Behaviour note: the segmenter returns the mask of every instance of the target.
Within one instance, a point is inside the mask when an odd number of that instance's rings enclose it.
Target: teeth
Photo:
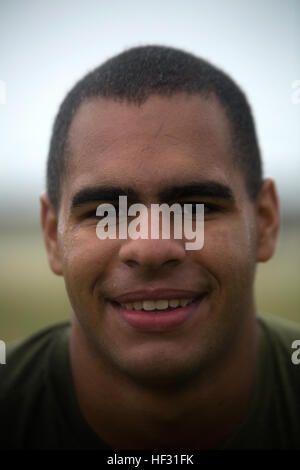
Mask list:
[[[133,306],[134,310],[141,310],[143,305],[144,304],[140,301],[137,301],[133,303]]]
[[[164,310],[168,308],[169,307],[169,303],[168,300],[157,300],[159,301],[155,301],[155,308],[160,310]]]
[[[147,311],[155,310],[156,308],[156,304],[155,306],[156,302],[155,301],[147,300],[142,302],[142,308]]]
[[[138,301],[121,304],[122,307],[128,310],[142,310],[148,311],[161,310],[165,310],[170,307],[175,308],[180,307],[184,307],[186,306],[195,300],[195,296],[194,298],[190,298],[172,299],[151,300]]]
[[[129,310],[132,310],[133,308],[133,303],[131,302],[126,304],[125,303],[126,307],[125,308]]]

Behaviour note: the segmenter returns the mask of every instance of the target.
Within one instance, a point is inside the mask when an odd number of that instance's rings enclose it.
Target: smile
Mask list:
[[[179,307],[185,307],[195,301],[196,297],[191,298],[168,299],[152,300],[146,300],[124,303],[120,303],[121,307],[127,310],[141,310],[149,312],[156,312],[165,311],[171,309],[175,309]]]
[[[185,323],[190,318],[196,315],[205,318],[208,313],[209,305],[207,291],[201,295],[190,297],[150,299],[145,298],[140,300],[136,300],[129,302],[124,302],[111,301],[110,303],[118,318],[122,319],[123,322],[137,330],[151,332],[158,332],[169,331],[179,327]]]

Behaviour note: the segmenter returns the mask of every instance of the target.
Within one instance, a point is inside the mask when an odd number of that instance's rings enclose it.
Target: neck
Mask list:
[[[155,387],[135,382],[105,362],[90,346],[75,316],[72,323],[71,340],[71,361],[76,394],[81,412],[90,426],[102,440],[112,447],[120,449],[178,449],[183,448],[210,449],[218,447],[239,426],[247,411],[252,395],[257,348],[257,337],[255,315],[246,318],[232,345],[219,362],[198,377],[185,382],[179,386],[170,384],[163,387]]]

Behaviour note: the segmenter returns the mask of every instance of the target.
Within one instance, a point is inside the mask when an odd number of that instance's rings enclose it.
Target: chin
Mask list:
[[[186,386],[187,382],[191,382],[199,378],[203,370],[203,360],[198,356],[193,358],[190,356],[185,358],[172,355],[171,357],[157,353],[154,355],[147,355],[125,359],[124,355],[118,365],[120,371],[131,380],[142,385],[149,387],[155,387],[155,389],[164,388],[170,386],[175,387]]]

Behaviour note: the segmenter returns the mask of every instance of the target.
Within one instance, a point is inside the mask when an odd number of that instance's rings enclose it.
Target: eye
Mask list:
[[[220,207],[214,204],[206,203],[204,205],[204,213],[207,214],[208,214],[216,212],[220,212]]]
[[[84,219],[95,219],[99,221],[105,217],[106,218],[116,218],[116,221],[120,221],[124,219],[123,218],[127,216],[121,209],[118,204],[114,205],[115,204],[109,204],[107,209],[104,207],[101,212],[97,214],[97,210],[99,206],[93,209],[88,211],[82,215],[83,220]],[[114,210],[113,212],[112,207],[113,205]]]
[[[190,217],[196,217],[197,213],[197,205],[203,205],[204,207],[204,216],[205,216],[218,212],[222,209],[218,206],[214,204],[210,203],[203,203],[198,201],[196,202],[192,201],[188,201],[183,203],[181,203],[183,214]]]
[[[99,221],[100,220],[104,217],[109,217],[114,215],[111,211],[105,210],[103,211],[103,215],[97,215],[97,207],[94,208],[94,209],[84,212],[81,216],[82,219],[95,219]],[[119,215],[119,207],[114,205],[116,217],[120,216]]]
[[[97,218],[96,212],[96,208],[95,210],[87,212],[88,213],[83,214],[83,218],[89,219],[90,218]]]
[[[183,212],[183,215],[188,216],[194,217],[197,213],[197,203],[195,202],[190,201],[182,203],[181,204]]]

